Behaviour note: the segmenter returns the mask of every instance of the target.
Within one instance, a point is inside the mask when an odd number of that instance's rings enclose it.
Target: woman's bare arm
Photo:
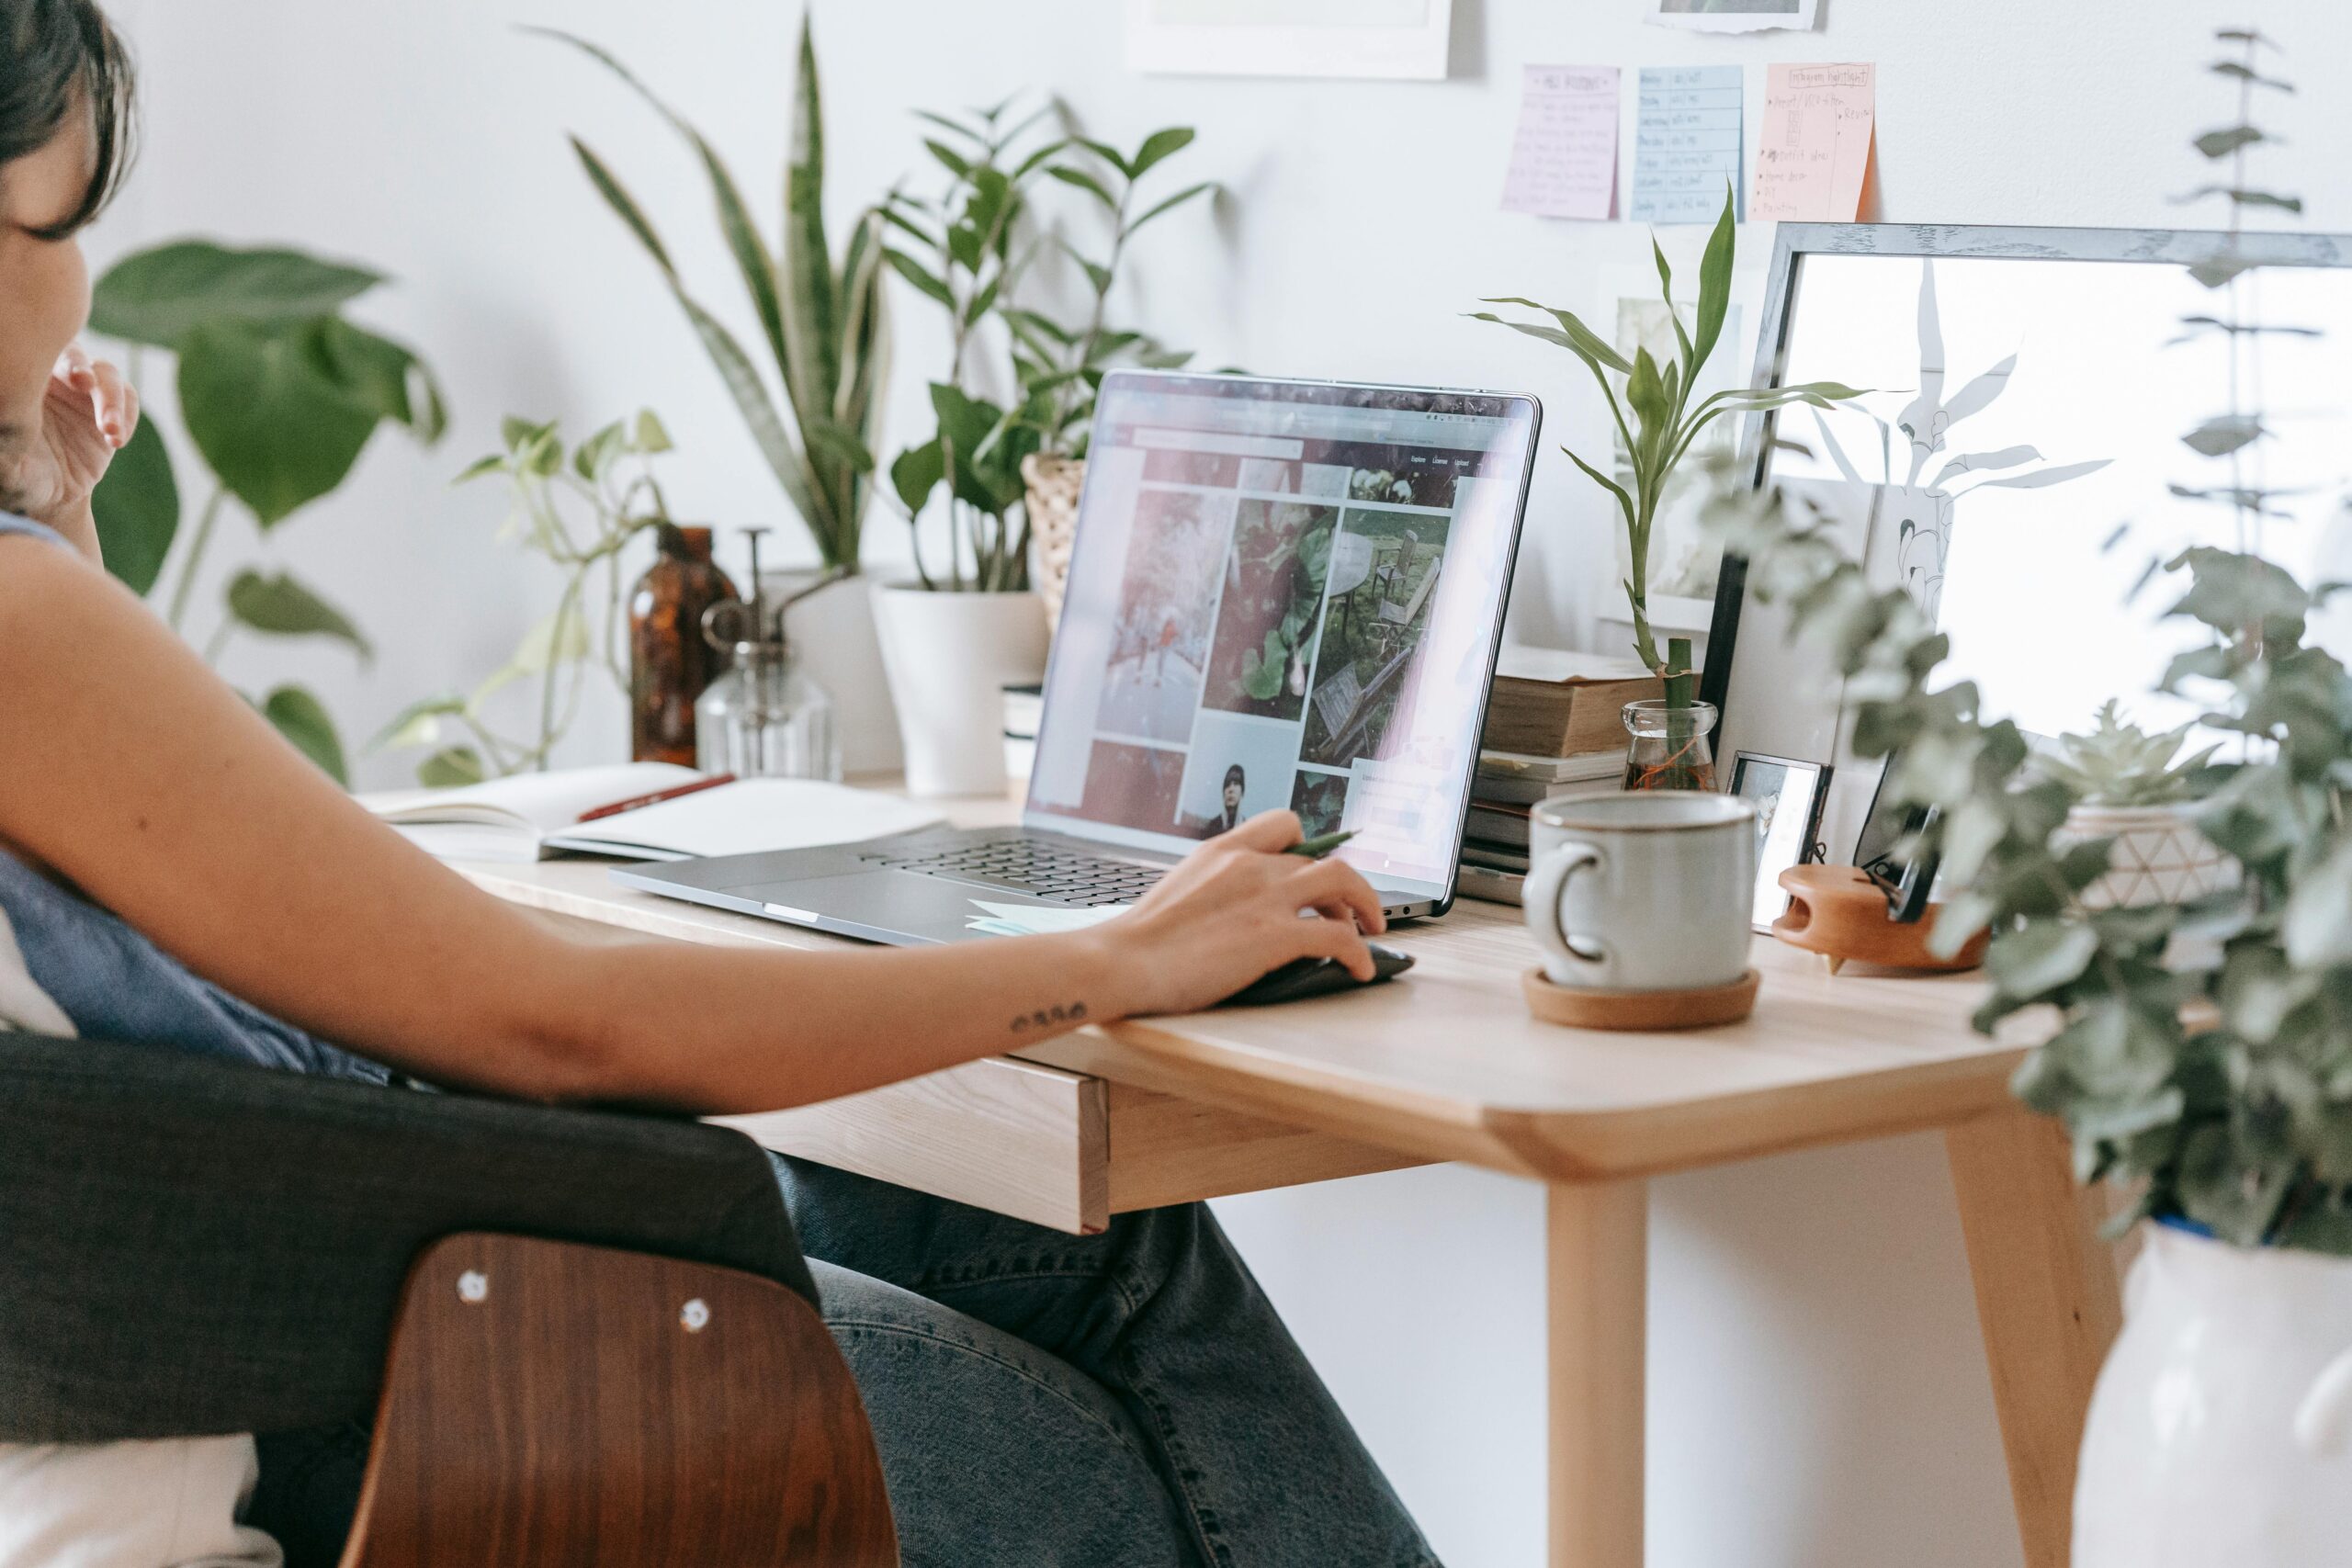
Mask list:
[[[209,979],[300,1026],[422,1077],[530,1098],[614,1100],[721,1113],[802,1104],[931,1071],[1084,1021],[1204,1006],[1295,956],[1334,956],[1368,978],[1370,963],[1357,928],[1380,929],[1377,896],[1348,867],[1272,853],[1297,839],[1296,819],[1272,814],[1185,861],[1136,911],[1084,933],[910,950],[754,951],[665,942],[581,943],[476,888],[371,818],[285,743],[124,590],[68,553],[20,537],[0,540],[0,840],[22,847]]]

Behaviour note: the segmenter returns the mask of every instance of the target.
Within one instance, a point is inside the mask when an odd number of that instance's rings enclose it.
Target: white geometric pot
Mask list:
[[[2092,909],[2182,903],[2236,885],[2241,868],[2192,824],[2186,806],[2168,805],[2139,807],[2075,807],[2052,841],[2057,850],[2098,838],[2113,838],[2109,871],[2080,896],[2085,907]]]
[[[2075,1500],[2072,1568],[2342,1568],[2352,1560],[2352,1260],[2298,1251],[2236,1248],[2175,1227],[2155,1224],[2130,1278],[2125,1326],[2100,1374],[2086,1423]]]
[[[1002,795],[1006,787],[1002,687],[1042,681],[1047,652],[1047,627],[1042,603],[1035,593],[930,592],[910,585],[877,585],[874,592],[876,620],[904,746],[906,778],[910,794],[926,796]]]

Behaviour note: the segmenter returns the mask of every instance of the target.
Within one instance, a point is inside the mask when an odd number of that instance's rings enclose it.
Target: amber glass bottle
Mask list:
[[[658,525],[656,561],[632,590],[629,601],[632,691],[632,760],[696,764],[695,702],[726,665],[726,657],[702,637],[703,614],[712,605],[740,597],[730,580],[713,563],[711,529]]]

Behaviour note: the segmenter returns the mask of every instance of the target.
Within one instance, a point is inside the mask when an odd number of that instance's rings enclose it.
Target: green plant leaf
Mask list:
[[[1512,304],[1537,310],[1553,317],[1578,354],[1623,375],[1631,376],[1634,365],[1603,338],[1594,333],[1571,312],[1543,306],[1531,299],[1516,297],[1501,297],[1484,299],[1487,304]],[[1483,316],[1479,319],[1499,320]]]
[[[349,782],[343,746],[330,714],[313,694],[299,685],[288,684],[274,688],[258,706],[264,717],[301,753],[347,789]]]
[[[1045,172],[1051,177],[1089,193],[1108,210],[1115,212],[1119,204],[1117,198],[1094,176],[1073,166],[1057,164],[1047,167]]]
[[[141,419],[128,444],[118,452],[90,499],[106,569],[139,595],[148,594],[159,578],[175,536],[180,517],[180,499],[166,445],[154,421]]]
[[[461,745],[446,749],[430,755],[418,764],[415,776],[423,786],[433,788],[464,787],[481,783],[489,774],[478,751],[473,747]]]
[[[322,320],[277,324],[221,321],[196,329],[182,341],[177,381],[183,419],[197,447],[225,487],[249,508],[264,530],[274,527],[299,508],[335,490],[346,477],[379,421],[376,412],[353,400],[336,377],[322,367]]]
[[[91,330],[112,338],[175,349],[198,328],[224,321],[285,323],[327,315],[384,281],[382,275],[362,267],[324,261],[292,249],[234,249],[206,241],[183,241],[138,252],[116,264],[99,280],[93,291]]]
[[[884,252],[888,264],[920,292],[942,305],[954,309],[955,298],[947,285],[905,252],[893,248]]]
[[[785,353],[782,367],[789,400],[803,422],[831,418],[842,376],[840,309],[823,213],[824,151],[820,81],[809,14],[804,11],[796,56],[796,78],[787,140],[780,271]],[[808,519],[820,536],[834,523],[824,484],[809,486],[820,511]]]
[[[1127,232],[1130,236],[1156,219],[1206,193],[1219,189],[1217,182],[1206,181],[1191,186],[1159,201],[1129,224]]]
[[[2219,415],[2206,421],[2182,437],[2183,443],[2204,457],[2216,457],[2236,451],[2261,438],[2266,432],[2258,418],[2251,414]]]
[[[1692,377],[1709,361],[1727,316],[1736,249],[1736,193],[1727,186],[1724,207],[1702,255],[1697,327],[1692,351]]]
[[[903,452],[891,464],[890,478],[894,490],[910,514],[919,514],[944,477],[944,457],[941,443],[935,439]]]
[[[973,166],[970,160],[936,140],[926,139],[922,144],[941,164],[958,179],[969,179]]]
[[[673,450],[673,443],[662,422],[651,409],[640,410],[635,420],[632,440],[636,450],[644,455],[657,455]]]
[[[2206,132],[2194,139],[2192,145],[2208,159],[2216,160],[2228,156],[2245,147],[2270,140],[2258,129],[2250,125],[2240,125]]]
[[[275,636],[326,636],[346,642],[365,659],[372,658],[372,647],[346,615],[288,574],[266,575],[249,569],[240,571],[230,582],[226,595],[229,611],[238,623],[254,631]]]
[[[1661,245],[1653,235],[1654,257],[1661,286],[1661,296],[1680,350],[1680,361],[1684,373],[1694,379],[1698,369],[1691,339],[1682,322],[1680,313],[1673,304],[1671,270]]]
[[[441,694],[411,703],[384,726],[364,749],[369,752],[438,744],[443,731],[442,719],[462,715],[467,709],[466,698],[455,694]]]
[[[397,343],[334,316],[319,322],[317,348],[330,373],[353,404],[407,428],[426,446],[436,443],[447,428],[446,401],[430,370],[413,352]]]
[[[1155,165],[1188,146],[1195,140],[1196,131],[1190,128],[1168,128],[1153,133],[1143,141],[1127,166],[1131,177],[1138,179]]]
[[[2044,918],[1997,937],[1987,954],[1986,970],[2003,993],[2015,998],[2036,998],[2079,978],[2097,953],[2098,933],[2087,925]]]
[[[676,281],[675,267],[669,252],[640,207],[602,159],[577,135],[569,138],[577,158],[594,186],[674,285]]]
[[[2285,908],[2281,925],[2281,937],[2288,960],[2309,971],[2352,963],[2352,839],[2342,839],[2324,860],[2298,881]]]

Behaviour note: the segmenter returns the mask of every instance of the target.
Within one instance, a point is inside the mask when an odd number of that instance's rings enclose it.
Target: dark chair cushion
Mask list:
[[[429,1242],[462,1231],[514,1234],[643,1251],[755,1272],[817,1300],[769,1159],[748,1138],[695,1122],[385,1089],[202,1060],[155,1048],[0,1033],[0,1441],[85,1442],[317,1427],[371,1417],[400,1291],[410,1264]]]

